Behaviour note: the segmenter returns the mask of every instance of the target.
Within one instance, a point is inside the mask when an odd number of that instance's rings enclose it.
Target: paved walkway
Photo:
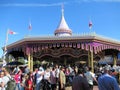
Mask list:
[[[98,87],[99,86],[94,86],[93,90],[99,90]],[[72,90],[72,88],[70,87],[66,87],[66,90]]]
[[[99,90],[98,87],[99,86],[94,86],[93,90]]]

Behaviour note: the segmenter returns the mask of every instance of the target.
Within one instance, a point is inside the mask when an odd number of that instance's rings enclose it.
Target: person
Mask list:
[[[69,63],[68,68],[71,74],[73,71],[74,71],[70,65]]]
[[[69,76],[70,72],[70,71],[67,67],[65,70],[65,75],[68,76]]]
[[[44,72],[45,71],[42,65],[40,65],[39,70],[39,71]]]
[[[0,90],[6,90],[6,87],[9,80],[9,78],[5,76],[5,72],[3,71],[1,71],[0,74]]]
[[[25,82],[26,85],[25,90],[33,90],[33,82],[32,77],[30,71],[28,74],[28,77]]]
[[[5,86],[6,88],[6,90],[11,90],[9,89],[14,90],[16,85],[15,82],[9,73],[6,69],[7,68],[2,68],[2,70],[4,73],[4,81],[7,81],[9,78],[9,80]]]
[[[104,70],[104,74],[99,77],[98,80],[98,86],[99,90],[120,90],[119,86],[115,78],[110,75],[109,74],[110,71],[108,67],[105,67]]]
[[[56,81],[55,72],[55,68],[53,67],[51,72],[50,73],[50,78],[51,88],[52,90],[56,90]]]
[[[29,74],[30,70],[28,66],[26,66],[24,70],[25,75],[26,74]]]
[[[114,70],[116,69],[111,68],[113,69],[110,69],[110,73],[109,74],[117,80],[118,83],[119,81],[117,75],[118,73]]]
[[[21,77],[21,90],[25,90],[25,85],[26,87],[25,82],[26,81],[28,76],[26,75],[28,74],[22,74]]]
[[[16,83],[16,85],[15,90],[17,90],[18,87],[18,90],[21,90],[21,76],[22,72],[20,71],[19,70],[17,74],[15,74],[14,79]]]
[[[56,64],[55,67],[55,72],[56,84],[56,88],[58,88],[59,82],[59,75],[60,69],[59,68],[61,67]]]
[[[59,75],[60,69],[59,71],[59,66],[57,64],[55,67],[55,71],[56,83],[58,83]]]
[[[44,79],[43,77],[44,84],[43,82],[44,86],[43,84],[43,90],[47,90],[45,89],[50,90],[51,86],[50,88],[51,84],[50,86],[50,71],[49,67],[47,67],[44,73],[44,77],[43,75]]]
[[[78,69],[78,72],[77,77],[76,75],[73,79],[72,86],[72,90],[90,90],[89,85],[86,79],[83,74],[83,70],[82,69]]]
[[[36,72],[34,76],[35,76],[35,80],[36,84],[35,82],[36,85],[35,90],[40,90],[41,82],[43,78],[44,72],[44,71],[40,69],[41,70],[36,69]]]
[[[90,90],[93,90],[93,82],[94,80],[97,84],[98,83],[94,73],[90,71],[92,70],[91,67],[87,67],[86,70],[87,68],[87,73],[86,71],[85,76],[89,84],[90,88]]]
[[[12,72],[13,74],[17,74],[20,70],[19,66],[16,66]]]
[[[76,75],[78,72],[78,67],[76,65],[74,69],[75,73]]]
[[[63,66],[60,68],[59,79],[59,90],[65,90],[66,78],[64,71],[64,67]]]

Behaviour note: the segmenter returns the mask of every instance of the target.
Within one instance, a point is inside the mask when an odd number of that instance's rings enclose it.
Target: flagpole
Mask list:
[[[8,39],[9,29],[8,29],[6,33],[6,38],[5,43],[4,52],[6,52],[7,48]]]
[[[31,30],[29,30],[28,36],[32,35],[31,34]]]
[[[89,27],[90,32],[92,35],[92,27]]]
[[[31,23],[29,19],[29,25],[28,30],[29,30],[28,35],[29,37],[31,33],[30,26]]]
[[[3,67],[6,66],[6,59],[5,61],[6,57],[5,56],[7,52],[7,46],[8,40],[9,28],[6,33],[6,37],[4,49],[3,54],[3,64],[2,65]]]
[[[29,30],[28,36],[30,36],[32,27],[30,18],[29,21],[28,31]]]

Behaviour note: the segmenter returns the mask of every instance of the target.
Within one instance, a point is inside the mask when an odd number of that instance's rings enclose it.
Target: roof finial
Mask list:
[[[71,36],[72,35],[72,31],[71,30],[68,26],[65,20],[64,15],[64,4],[61,4],[61,14],[62,12],[61,16],[62,14],[61,19],[59,24],[57,28],[58,29],[56,29],[54,34],[56,35],[54,36]]]
[[[61,6],[62,10],[61,9],[62,12],[62,16],[64,16],[64,6],[63,2]]]

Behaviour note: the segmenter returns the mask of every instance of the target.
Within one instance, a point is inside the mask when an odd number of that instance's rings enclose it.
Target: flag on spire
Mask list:
[[[30,21],[29,24],[29,25],[28,29],[31,30],[32,30],[32,26]]]
[[[63,17],[64,15],[64,6],[63,2],[61,6],[62,10],[61,9],[62,12]]]
[[[92,23],[91,19],[89,22],[89,28],[91,29],[93,24]]]
[[[8,34],[14,35],[12,34],[17,34],[17,33],[11,30],[8,30]]]

